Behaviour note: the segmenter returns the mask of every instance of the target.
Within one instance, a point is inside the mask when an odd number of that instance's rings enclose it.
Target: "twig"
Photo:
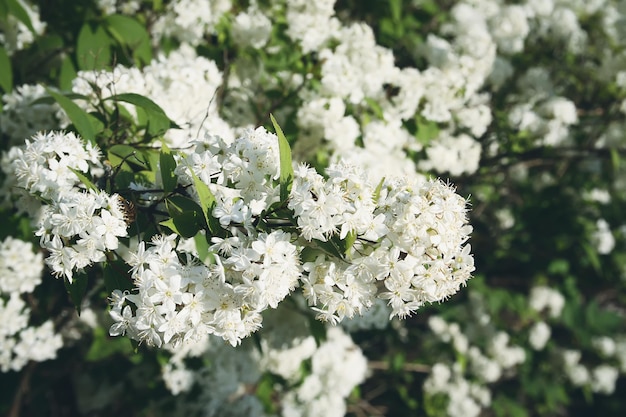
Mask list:
[[[30,361],[22,375],[21,380],[13,399],[12,405],[7,417],[19,417],[22,403],[22,399],[23,395],[27,392],[30,380],[35,368],[36,362]]]
[[[421,373],[430,373],[431,367],[427,365],[422,364],[410,363],[406,363],[402,366],[402,370],[410,372]],[[368,368],[375,370],[388,370],[391,368],[387,362],[379,361],[368,361]]]

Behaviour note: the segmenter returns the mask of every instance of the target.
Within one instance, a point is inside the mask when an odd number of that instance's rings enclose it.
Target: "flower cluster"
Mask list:
[[[110,330],[110,335],[122,335],[127,332],[130,337],[159,347],[164,343],[179,344],[184,341],[198,341],[209,333],[222,337],[234,346],[251,333],[259,329],[262,321],[261,312],[269,307],[275,308],[296,286],[300,271],[296,247],[290,243],[290,235],[281,231],[275,231],[269,234],[261,233],[255,238],[235,239],[229,257],[214,256],[215,264],[208,266],[188,256],[186,263],[181,263],[173,245],[174,234],[168,237],[160,236],[153,239],[153,244],[146,248],[144,242],[139,243],[138,252],[132,252],[132,277],[137,288],[136,292],[123,294],[119,290],[113,293],[111,315],[115,321]]]
[[[329,328],[327,338],[318,345],[310,334],[307,318],[292,307],[283,304],[276,310],[268,310],[264,327],[259,335],[259,345],[249,340],[243,342],[242,346],[234,348],[212,337],[172,350],[173,356],[163,367],[163,378],[168,388],[180,401],[181,412],[191,415],[198,411],[207,416],[223,415],[274,416],[263,410],[259,399],[250,393],[251,387],[257,386],[263,379],[278,376],[283,379],[272,386],[273,398],[281,398],[279,415],[308,417],[321,416],[343,416],[346,412],[345,400],[356,386],[365,380],[367,372],[367,364],[365,356],[351,338],[338,327]],[[188,359],[199,358],[211,363],[198,371],[190,367]],[[200,395],[201,401],[190,401],[188,396]],[[311,371],[306,377],[302,371],[304,366],[310,367]]]
[[[407,316],[425,303],[443,300],[456,292],[470,277],[474,267],[469,245],[463,246],[471,229],[466,223],[466,201],[440,180],[413,183],[402,180],[386,181],[375,187],[362,171],[349,165],[335,164],[327,169],[328,180],[303,164],[295,171],[291,193],[286,203],[287,212],[275,217],[286,207],[280,201],[280,171],[278,138],[262,128],[246,131],[230,144],[216,136],[208,136],[188,154],[180,157],[175,173],[180,184],[202,205],[198,181],[209,189],[216,201],[211,212],[222,230],[214,230],[211,265],[189,258],[181,263],[171,237],[159,236],[148,248],[141,242],[129,261],[136,292],[114,296],[112,315],[115,321],[110,333],[116,335],[128,333],[130,337],[158,346],[164,343],[196,340],[204,333],[219,335],[234,345],[261,326],[261,311],[275,307],[302,281],[304,295],[321,320],[336,323],[362,313],[375,303],[376,297],[388,300],[393,315]],[[301,265],[300,256],[305,249],[311,260]],[[297,227],[301,240],[290,233]]]
[[[337,322],[361,313],[372,305],[376,296],[387,300],[394,316],[406,317],[424,304],[443,300],[455,293],[469,279],[474,267],[469,245],[464,245],[471,230],[466,218],[466,202],[449,186],[438,180],[415,183],[403,179],[385,180],[378,189],[368,182],[364,173],[353,167],[337,164],[327,169],[328,181],[324,179],[311,168],[300,167],[295,174],[294,185],[288,206],[293,209],[302,235],[305,239],[336,244],[336,238],[343,240],[351,237],[355,242],[353,248],[346,248],[347,259],[337,259],[324,253],[303,265],[308,275],[303,278],[304,294],[311,305],[316,306],[320,319]]]
[[[0,371],[5,372],[12,370],[17,371],[24,367],[29,361],[42,361],[56,358],[56,351],[61,348],[63,343],[60,335],[55,334],[52,320],[48,320],[38,326],[29,326],[31,311],[21,295],[27,293],[31,293],[40,282],[43,269],[43,256],[39,253],[33,253],[33,244],[9,237],[0,242]]]
[[[27,140],[24,146],[11,148],[2,160],[11,162],[3,167],[8,176],[8,185],[27,192],[30,197],[39,198],[45,203],[38,212],[39,222],[36,234],[41,237],[41,246],[51,251],[46,261],[56,275],[64,275],[71,283],[74,270],[80,270],[95,262],[104,262],[105,252],[117,249],[119,244],[118,239],[127,235],[125,216],[118,194],[109,195],[103,191],[87,189],[77,174],[97,174],[101,167],[99,150],[91,144],[84,142],[72,133],[48,132],[36,134],[31,141]]]

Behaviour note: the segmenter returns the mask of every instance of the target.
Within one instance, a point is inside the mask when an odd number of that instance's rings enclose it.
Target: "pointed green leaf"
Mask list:
[[[134,19],[128,16],[120,15],[110,15],[105,18],[105,25],[108,31],[111,35],[119,44],[128,47],[133,56],[133,59],[137,60],[141,64],[148,64],[152,59],[152,51],[150,37],[144,26]]]
[[[89,117],[88,113],[83,110],[71,100],[63,95],[56,92],[46,87],[46,90],[57,102],[69,117],[78,133],[85,139],[93,143],[95,143],[96,130],[92,124],[92,122]]]
[[[161,177],[163,185],[163,189],[165,194],[169,194],[176,188],[177,184],[177,176],[174,171],[176,167],[176,162],[174,157],[171,151],[167,145],[163,143],[160,155],[160,165]]]
[[[71,90],[72,86],[72,82],[77,76],[77,72],[75,67],[70,56],[68,55],[62,60],[59,72],[59,87],[63,90]]]
[[[13,85],[13,78],[11,64],[9,57],[6,51],[3,47],[0,47],[0,87],[5,93],[9,93],[12,89]]]
[[[88,277],[85,273],[79,272],[74,274],[73,279],[71,283],[66,279],[64,279],[64,283],[69,295],[71,300],[75,307],[78,315],[80,316],[81,311],[81,307],[82,301],[86,293],[87,286],[88,282]]]
[[[21,22],[35,35],[35,31],[30,18],[27,12],[18,0],[4,0],[10,13],[14,16]]]
[[[197,193],[200,201],[200,205],[207,225],[209,229],[212,233],[217,233],[220,226],[216,219],[212,215],[212,211],[216,203],[215,197],[206,184],[192,171],[191,172],[192,176]]]
[[[184,214],[178,215],[159,223],[161,225],[167,227],[177,234],[184,238],[189,238],[193,237],[201,230],[203,221],[199,214],[196,212],[185,212]]]
[[[80,171],[77,170],[70,167],[69,168],[79,179],[88,189],[91,189],[97,191],[98,189],[88,177]]]
[[[177,128],[176,124],[168,117],[162,108],[149,98],[133,93],[125,93],[112,96],[105,99],[106,100],[120,101],[135,105],[145,111],[147,119],[147,130],[150,135],[155,136],[162,134],[170,128]]]
[[[131,165],[144,170],[148,168],[148,164],[144,157],[144,155],[132,146],[122,144],[118,144],[111,147],[107,153],[107,157],[112,166],[116,168],[121,164],[126,164],[123,168],[127,167],[130,171],[132,169]]]
[[[215,262],[209,248],[209,243],[205,232],[201,231],[194,236],[195,247],[198,253],[198,257],[201,261],[207,265],[213,264]]]
[[[440,130],[438,125],[434,122],[427,120],[421,120],[421,118],[416,117],[417,127],[417,131],[415,136],[418,141],[423,144],[427,144],[438,136]]]
[[[101,25],[88,22],[81,27],[76,43],[76,56],[79,69],[84,70],[88,70],[103,69],[110,65],[112,60],[111,55],[111,39],[105,30]]]
[[[355,231],[350,231],[343,240],[342,245],[343,243],[343,251],[346,256],[350,253],[352,247],[356,241],[357,236]]]
[[[382,189],[385,179],[385,177],[383,177],[378,184],[373,193],[372,198],[374,205],[376,205],[377,204],[380,197],[380,192],[381,194]]]
[[[394,22],[398,22],[401,20],[402,14],[402,0],[390,0],[389,3],[391,15]]]
[[[280,167],[280,198],[281,202],[285,202],[288,198],[290,193],[294,175],[290,146],[282,130],[273,115],[270,113],[270,117],[278,138],[279,145]]]
[[[614,171],[617,172],[619,168],[621,159],[620,154],[618,150],[614,148],[611,148],[610,151],[611,160],[613,168]]]
[[[105,288],[110,293],[117,289],[122,291],[126,290],[130,290],[134,287],[133,282],[128,272],[128,265],[124,262],[120,260],[113,260],[115,261],[106,262],[103,266],[103,272]]]

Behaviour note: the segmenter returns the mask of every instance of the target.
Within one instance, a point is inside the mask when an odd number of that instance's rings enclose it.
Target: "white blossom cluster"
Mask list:
[[[216,256],[216,264],[209,266],[189,260],[187,264],[181,263],[173,246],[174,235],[154,238],[152,246],[146,247],[142,241],[129,264],[133,267],[132,277],[137,288],[136,293],[126,294],[117,291],[113,294],[111,315],[115,322],[111,327],[110,334],[116,336],[127,332],[129,337],[159,347],[164,343],[179,344],[184,341],[198,341],[207,334],[218,335],[235,346],[244,338],[261,327],[261,312],[269,307],[275,308],[297,284],[300,270],[296,247],[291,243],[289,234],[281,231],[275,231],[269,234],[259,234],[256,239],[243,239],[234,246],[232,255],[221,260]],[[133,310],[127,302],[134,304]]]
[[[432,368],[429,376],[424,383],[424,392],[429,395],[443,394],[447,396],[448,400],[445,411],[447,416],[452,417],[478,417],[482,409],[491,405],[491,393],[488,388],[480,384],[472,382],[464,377],[463,373],[457,363],[451,367],[443,363],[436,363]]]
[[[71,282],[75,271],[105,260],[105,252],[117,249],[119,244],[118,239],[127,235],[125,216],[117,194],[109,195],[102,191],[86,190],[77,174],[96,174],[101,168],[99,149],[89,143],[85,143],[73,133],[54,132],[36,134],[21,147],[13,147],[3,157],[3,168],[7,176],[9,186],[14,187],[42,200],[45,204],[40,208],[38,229],[35,234],[41,237],[41,246],[51,252],[45,261],[56,275],[63,275]]]
[[[588,386],[594,393],[613,394],[619,374],[619,369],[613,366],[606,364],[601,364],[594,367],[590,367],[580,362],[582,354],[581,351],[573,349],[564,349],[562,353],[565,373],[571,383],[575,386],[583,387]]]
[[[296,172],[289,207],[294,210],[303,237],[308,240],[315,239],[324,242],[337,234],[342,239],[351,234],[359,243],[351,254],[350,262],[345,264],[325,255],[320,255],[314,260],[303,264],[308,274],[303,280],[303,290],[308,301],[319,313],[318,318],[332,322],[340,322],[345,317],[351,317],[372,305],[376,296],[388,300],[393,316],[406,317],[425,303],[443,300],[453,294],[466,282],[474,268],[469,245],[463,246],[472,228],[466,225],[466,202],[449,187],[440,181],[429,181],[414,183],[401,179],[385,181],[376,199],[374,187],[358,169],[343,165],[333,165],[327,171],[327,182],[311,168],[300,167]],[[380,292],[376,283],[381,281],[384,287]]]
[[[43,257],[41,253],[34,253],[32,244],[9,236],[0,243],[0,292],[6,294],[18,293],[19,294],[32,292],[41,282],[41,277],[43,270]]]
[[[339,327],[329,328],[326,337],[318,346],[310,333],[305,316],[282,306],[277,310],[268,311],[266,318],[267,327],[263,329],[258,347],[246,342],[236,350],[210,337],[195,344],[189,344],[173,351],[173,356],[163,367],[163,377],[167,387],[181,399],[181,412],[191,415],[198,413],[209,416],[226,415],[266,416],[258,399],[249,392],[257,384],[263,375],[275,375],[285,379],[286,384],[278,383],[273,387],[276,398],[280,397],[280,415],[311,417],[342,416],[346,413],[345,400],[352,390],[367,377],[367,361],[358,347]],[[185,358],[204,357],[210,362],[204,369],[194,371],[186,367]],[[192,392],[194,387],[198,388],[201,401],[193,402],[186,401],[185,393]],[[311,371],[303,374],[303,365],[306,361]]]
[[[486,312],[484,301],[478,293],[470,292],[471,301],[464,312],[469,319],[463,326],[456,322],[450,322],[436,315],[430,317],[428,323],[430,329],[439,340],[453,349],[456,359],[448,363],[441,360],[432,367],[430,373],[423,386],[424,393],[430,396],[438,394],[444,395],[447,399],[446,415],[452,417],[468,415],[479,416],[483,409],[491,405],[492,394],[490,385],[516,374],[518,367],[526,361],[526,353],[523,347],[512,343],[509,334],[495,327],[491,316]]]
[[[6,237],[0,244],[0,324],[0,368],[1,372],[19,371],[30,361],[43,361],[56,358],[57,351],[61,348],[63,343],[60,335],[55,333],[52,320],[48,320],[38,326],[30,325],[31,311],[21,295],[27,293],[31,293],[40,282],[43,269],[43,256],[39,253],[33,253],[33,244],[10,237]]]
[[[119,13],[129,15],[133,15],[140,9],[141,5],[141,0],[96,0],[96,5],[100,10],[103,14],[108,15]]]
[[[171,37],[176,39],[182,43],[187,43],[193,46],[201,44],[205,36],[213,34],[220,19],[232,6],[231,0],[215,0],[211,1],[197,0],[172,0],[165,5],[165,10],[159,14],[152,28],[152,32],[153,38],[157,41],[164,37]]]
[[[2,96],[3,109],[0,113],[0,132],[7,137],[10,145],[18,145],[22,144],[25,138],[28,138],[40,131],[52,130],[59,127],[60,107],[55,103],[48,103],[36,101],[47,96],[45,89],[42,85],[38,84],[34,85],[24,84],[14,88],[11,92]]]
[[[217,89],[223,82],[221,73],[213,61],[197,55],[193,48],[184,44],[168,55],[161,54],[143,69],[118,65],[110,71],[80,71],[73,81],[72,92],[87,96],[87,100],[78,102],[87,112],[96,110],[94,106],[102,100],[118,94],[129,93],[139,94],[149,98],[162,108],[169,118],[179,125],[180,129],[171,129],[165,133],[164,139],[170,146],[183,148],[189,146],[190,141],[203,136],[207,131],[231,140],[234,136],[229,125],[218,116],[217,104],[213,102]],[[121,102],[130,112],[134,112],[133,106]],[[112,101],[106,101],[105,104],[112,106]]]
[[[355,386],[363,382],[367,375],[367,360],[348,335],[343,332],[340,327],[328,328],[327,338],[319,347],[311,357],[311,372],[297,389],[289,391],[282,403],[282,414],[286,417],[340,417],[346,415],[346,407],[345,400]]]
[[[362,171],[345,164],[332,165],[326,172],[328,179],[302,164],[296,169],[287,207],[292,211],[295,225],[287,219],[262,217],[280,199],[278,138],[261,128],[249,130],[230,144],[215,136],[208,136],[189,154],[181,157],[175,172],[180,183],[193,189],[195,179],[205,184],[216,198],[212,215],[228,233],[227,237],[213,237],[214,265],[180,263],[170,237],[158,237],[149,248],[142,241],[130,260],[137,293],[115,297],[112,313],[115,322],[110,334],[129,333],[130,337],[159,346],[164,343],[196,339],[204,333],[216,334],[234,345],[261,326],[261,311],[275,307],[297,286],[302,284],[304,295],[320,320],[336,323],[362,313],[379,298],[387,300],[393,316],[406,317],[424,304],[445,300],[465,284],[474,268],[467,239],[471,230],[466,217],[466,201],[438,179],[416,183],[400,179],[385,181],[377,190]],[[300,254],[305,247],[315,249],[315,258],[301,265]],[[337,241],[355,240],[353,247],[339,250]],[[276,230],[266,233],[255,228],[258,222]],[[296,225],[303,242],[287,231]],[[124,301],[132,303],[136,308],[131,309]]]

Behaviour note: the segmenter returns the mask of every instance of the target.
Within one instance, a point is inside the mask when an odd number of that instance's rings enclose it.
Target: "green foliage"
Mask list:
[[[66,113],[72,122],[78,134],[90,142],[95,143],[96,135],[98,133],[97,120],[84,111],[70,99],[67,97],[50,89],[47,89],[48,94],[53,97]]]
[[[280,198],[282,203],[286,202],[292,185],[294,173],[292,163],[291,149],[287,140],[281,128],[278,124],[273,115],[270,114],[270,118],[278,137],[279,145],[280,167]]]
[[[0,47],[0,87],[5,93],[9,93],[12,89],[13,85],[13,80],[11,63],[4,47]]]

